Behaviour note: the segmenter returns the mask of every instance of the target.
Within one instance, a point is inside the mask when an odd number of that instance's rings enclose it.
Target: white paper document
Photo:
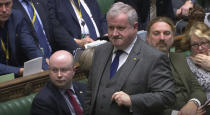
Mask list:
[[[96,40],[96,41],[86,44],[85,45],[85,49],[97,46],[103,44],[107,42],[106,40]]]
[[[35,58],[24,63],[24,71],[23,76],[25,76],[33,74],[38,73],[42,71],[42,58],[44,57],[37,57],[39,58]]]

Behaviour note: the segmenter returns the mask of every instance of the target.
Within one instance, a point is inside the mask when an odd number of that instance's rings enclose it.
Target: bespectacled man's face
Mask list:
[[[12,10],[12,6],[13,2],[12,0],[0,0],[0,22],[4,22],[8,20],[10,16]]]

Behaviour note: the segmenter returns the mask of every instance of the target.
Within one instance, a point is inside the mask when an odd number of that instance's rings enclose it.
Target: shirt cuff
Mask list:
[[[188,101],[193,101],[199,108],[201,106],[201,102],[197,99],[195,98],[193,98]]]

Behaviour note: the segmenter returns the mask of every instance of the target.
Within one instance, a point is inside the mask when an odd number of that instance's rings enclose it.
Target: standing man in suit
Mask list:
[[[24,15],[24,17],[26,21],[30,28],[30,30],[38,46],[39,45],[43,50],[46,56],[48,59],[52,52],[59,50],[66,50],[70,52],[73,50],[70,44],[72,44],[72,42],[63,35],[67,34],[63,31],[53,31],[53,25],[49,22],[51,22],[49,16],[49,11],[45,9],[49,6],[47,6],[48,0],[14,0],[13,8],[16,9],[21,10]],[[37,19],[40,23],[42,32],[44,33],[43,38],[42,36],[40,37],[36,30],[36,29],[33,23],[33,18],[31,18],[28,7],[30,6],[28,5],[35,6],[32,8],[34,8],[36,15]],[[47,38],[46,39],[45,44],[47,47],[53,50],[48,53],[45,53],[49,51],[44,51],[44,49],[42,48],[39,40],[40,38],[43,39]],[[60,25],[58,25],[54,28],[56,28],[60,29]],[[47,50],[46,48],[45,50]]]
[[[53,25],[55,26],[60,24],[65,28],[53,28],[55,32],[56,31],[64,31],[69,34],[62,35],[65,37],[67,35],[72,42],[72,44],[70,44],[74,50],[80,47],[84,48],[84,45],[93,41],[100,37],[102,37],[107,34],[107,25],[106,20],[104,16],[101,12],[98,4],[96,0],[48,0],[49,4],[49,8],[51,20]],[[59,22],[56,21],[56,17],[57,18]]]
[[[64,50],[61,50],[56,52],[50,57],[49,64],[50,68],[50,72],[49,77],[50,75],[50,81],[37,95],[34,99],[32,104],[31,111],[31,115],[82,115],[83,111],[83,100],[86,87],[84,84],[76,82],[72,82],[73,77],[75,73],[75,69],[73,65],[74,61],[73,60],[73,56],[68,52]]]
[[[23,17],[22,13],[16,10],[12,10],[13,0],[0,0],[0,51],[0,75],[11,73],[14,73],[16,77],[22,75],[24,70],[22,67],[23,67],[24,62],[34,58],[41,57],[43,56],[41,52],[37,46],[35,45],[33,37],[31,36],[26,23]],[[48,66],[44,60],[44,57],[43,60],[43,69],[47,69],[49,67]]]
[[[171,0],[115,0],[115,2],[123,2],[132,6],[137,12],[139,17],[138,20],[139,24],[139,28],[137,29],[142,30],[146,30],[146,28],[151,19],[149,19],[155,16],[151,16],[150,18],[150,14],[153,12],[150,10],[155,9],[151,7],[155,7],[156,11],[155,13],[154,11],[154,15],[159,16],[166,16],[171,18],[174,19],[173,9],[172,5]],[[153,4],[154,2],[154,6]]]
[[[205,102],[206,98],[205,94],[195,77],[191,71],[186,61],[184,54],[178,53],[169,53],[170,49],[172,46],[174,39],[174,34],[175,30],[173,22],[169,19],[165,17],[158,17],[151,21],[149,25],[148,26],[147,38],[146,39],[148,44],[168,54],[169,56],[170,61],[170,65],[175,85],[176,102],[170,109],[165,111],[165,115],[171,115],[172,110],[177,110],[179,111],[178,115],[196,115],[196,113],[199,107]]]
[[[50,35],[48,27],[47,12],[46,10],[42,9],[42,7],[43,3],[40,4],[39,0],[34,0],[32,3],[32,0],[14,0],[14,3],[13,8],[20,10],[24,15],[24,17],[26,21],[30,28],[30,30],[32,34],[35,39],[35,41],[38,46],[41,50],[44,56],[45,56],[48,60],[52,52],[52,49],[50,43]]]
[[[161,114],[162,109],[168,108],[175,100],[175,96],[173,90],[173,82],[171,78],[171,72],[169,66],[169,61],[167,55],[153,48],[137,37],[138,25],[138,17],[136,11],[130,6],[121,2],[113,4],[113,5],[107,14],[108,30],[108,34],[110,42],[106,43],[95,48],[92,68],[90,71],[88,82],[88,94],[85,103],[85,107],[87,115],[140,115],[138,114],[147,115]]]

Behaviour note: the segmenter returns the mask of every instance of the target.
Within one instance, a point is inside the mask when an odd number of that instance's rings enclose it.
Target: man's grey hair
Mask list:
[[[136,10],[134,8],[127,4],[125,4],[121,2],[116,2],[118,3],[114,3],[111,7],[107,13],[107,18],[110,17],[115,17],[123,13],[128,15],[128,20],[130,25],[133,26],[134,26],[134,22],[138,22],[138,16]]]

